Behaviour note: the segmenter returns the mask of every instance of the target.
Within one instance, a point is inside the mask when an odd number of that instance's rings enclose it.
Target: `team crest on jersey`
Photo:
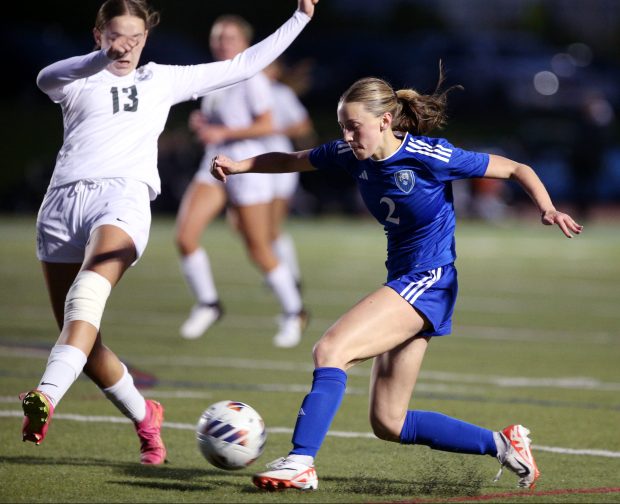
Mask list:
[[[412,170],[407,169],[396,172],[394,176],[397,187],[406,194],[410,193],[413,188],[415,184],[415,178],[414,174]]]
[[[140,81],[144,81],[149,80],[153,77],[153,72],[145,67],[141,67],[137,69],[136,74],[136,80]]]

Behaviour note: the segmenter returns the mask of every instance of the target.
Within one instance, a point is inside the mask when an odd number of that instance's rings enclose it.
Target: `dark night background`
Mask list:
[[[398,88],[408,86],[428,93],[434,89],[441,59],[447,72],[446,85],[462,84],[466,90],[450,94],[450,121],[446,130],[434,133],[461,147],[496,152],[532,165],[544,180],[556,201],[577,207],[584,216],[591,206],[610,209],[620,204],[620,140],[618,120],[620,109],[620,0],[321,0],[314,19],[284,55],[292,78],[301,62],[308,70],[301,96],[315,123],[319,142],[339,136],[334,112],[339,95],[357,78],[371,74],[385,78]],[[91,30],[100,1],[71,0],[58,2],[30,2],[7,7],[2,17],[3,72],[1,101],[2,167],[0,174],[0,212],[36,212],[48,182],[62,138],[61,110],[35,87],[37,71],[55,60],[89,52],[93,47]],[[190,64],[211,61],[206,40],[212,22],[220,13],[242,14],[255,28],[257,41],[272,32],[294,12],[296,0],[257,1],[235,0],[151,0],[151,5],[162,13],[162,22],[151,34],[141,62]],[[173,107],[160,147],[160,170],[164,192],[154,204],[156,212],[175,212],[185,186],[197,167],[201,151],[186,129],[187,116],[198,102]],[[352,180],[305,174],[294,209],[299,214],[334,212],[361,213]],[[473,210],[476,198],[497,197],[503,203],[517,208],[524,196],[508,186],[498,188],[475,185],[464,189]]]

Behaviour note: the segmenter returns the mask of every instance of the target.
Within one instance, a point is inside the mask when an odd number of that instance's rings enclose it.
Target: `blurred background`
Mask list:
[[[502,154],[535,167],[557,203],[574,212],[579,219],[615,219],[620,213],[620,0],[321,0],[315,19],[285,54],[285,78],[297,91],[315,123],[319,143],[339,137],[335,108],[340,94],[358,77],[373,75],[387,79],[397,88],[410,86],[424,93],[435,90],[440,59],[446,71],[446,86],[461,84],[465,89],[450,94],[450,121],[445,130],[434,132],[460,147]],[[93,50],[92,28],[100,0],[65,0],[56,3],[37,1],[7,6],[1,24],[4,66],[0,103],[3,168],[0,172],[0,212],[7,213],[36,213],[50,177],[62,138],[61,109],[35,86],[37,71],[53,61]],[[296,0],[176,0],[152,0],[151,5],[162,13],[162,23],[152,32],[141,63],[191,64],[211,61],[207,35],[215,17],[226,12],[243,15],[256,29],[256,41],[266,37],[292,14]],[[174,213],[203,153],[187,128],[188,114],[200,104],[195,102],[174,106],[160,144],[160,172],[164,191],[153,206],[155,213]],[[365,215],[353,181],[347,175],[304,174],[292,211],[301,216],[341,213],[352,215]],[[525,194],[506,183],[474,181],[456,186],[457,209],[462,217],[496,220],[533,210]]]

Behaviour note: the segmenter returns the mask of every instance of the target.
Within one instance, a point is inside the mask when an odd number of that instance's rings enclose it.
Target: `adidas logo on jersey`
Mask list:
[[[364,170],[359,176],[359,178],[364,180],[368,180],[368,176],[366,170]]]

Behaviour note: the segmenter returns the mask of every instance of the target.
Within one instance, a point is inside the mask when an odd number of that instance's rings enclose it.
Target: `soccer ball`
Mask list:
[[[197,442],[199,449],[206,460],[216,467],[227,470],[236,470],[246,467],[251,464],[262,454],[266,441],[267,434],[264,423],[260,415],[250,406],[241,402],[226,400],[210,405],[202,414],[197,424],[196,433]]]

